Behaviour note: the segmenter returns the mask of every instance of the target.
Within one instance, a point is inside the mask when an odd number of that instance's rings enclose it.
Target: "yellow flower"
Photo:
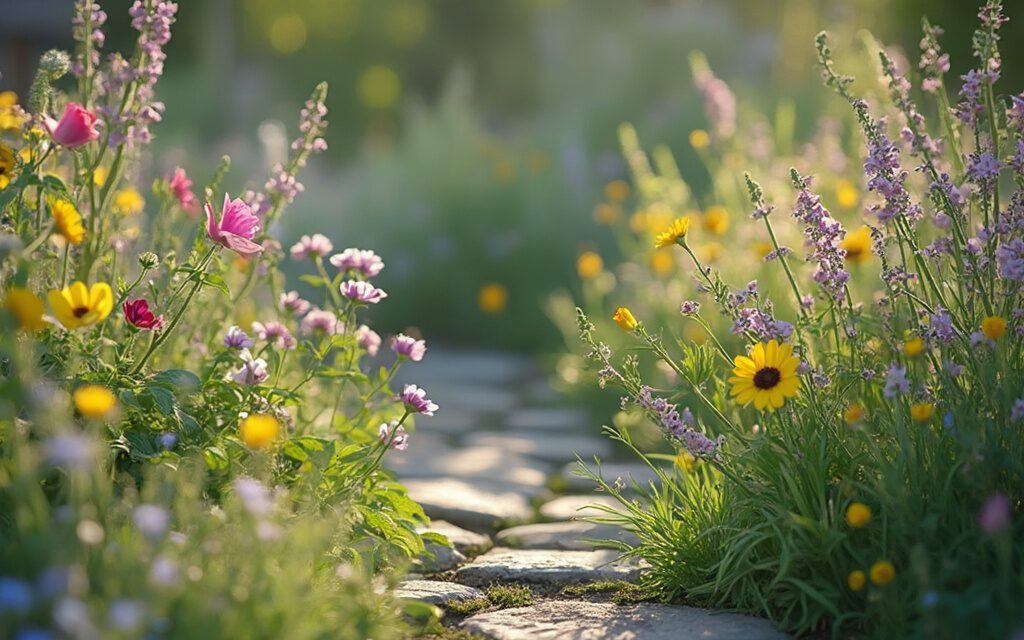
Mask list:
[[[917,422],[928,422],[934,416],[935,408],[931,402],[913,403],[910,408],[910,414],[913,420]]]
[[[851,209],[857,205],[859,200],[859,193],[857,189],[851,181],[846,179],[842,179],[837,182],[836,189],[836,199],[841,208]]]
[[[9,179],[16,165],[14,151],[2,143],[0,143],[0,177],[4,177]]]
[[[679,240],[684,239],[689,229],[690,221],[689,217],[681,217],[674,220],[665,231],[657,235],[655,244],[656,248],[660,248],[676,244]]]
[[[715,206],[710,208],[705,212],[703,222],[703,228],[710,233],[717,235],[723,235],[729,227],[729,217],[727,209],[721,206]]]
[[[630,188],[629,184],[622,180],[615,180],[606,184],[604,188],[604,194],[608,201],[614,203],[620,203],[626,200],[630,194]]]
[[[700,150],[706,148],[710,143],[710,138],[708,132],[702,129],[695,129],[689,133],[689,142],[693,148]]]
[[[11,91],[0,92],[0,131],[8,131],[21,129],[24,124],[25,120],[14,108],[18,103],[18,95]]]
[[[44,302],[28,289],[14,286],[10,288],[6,294],[4,306],[18,321],[20,330],[32,332],[40,330],[46,326],[42,318],[45,309]]]
[[[800,381],[796,371],[801,359],[792,354],[792,345],[771,340],[767,343],[758,343],[753,346],[749,356],[735,356],[734,361],[733,377],[728,380],[732,385],[731,395],[740,403],[745,405],[753,401],[757,409],[772,411],[783,406],[787,398],[796,396],[800,386]]]
[[[1006,330],[1007,322],[1002,316],[987,316],[981,323],[981,331],[991,340],[997,340],[1004,336]]]
[[[128,187],[116,192],[114,198],[114,209],[123,215],[130,215],[142,212],[145,206],[145,201],[141,194],[133,187]]]
[[[674,259],[670,250],[656,250],[651,257],[651,268],[660,276],[666,276],[670,274],[674,266]]]
[[[585,280],[594,278],[602,272],[603,268],[603,261],[600,255],[591,251],[587,251],[579,255],[576,265],[577,271],[580,278]]]
[[[88,418],[98,418],[106,416],[113,410],[117,403],[116,397],[109,389],[98,385],[89,384],[78,387],[73,393],[73,401],[78,412]]]
[[[97,283],[88,288],[81,281],[77,281],[62,290],[51,290],[48,295],[51,308],[58,321],[67,329],[74,329],[95,324],[105,319],[111,312],[113,305],[113,296],[110,286],[105,283]]]
[[[845,259],[849,262],[858,263],[863,263],[871,258],[872,237],[869,226],[863,225],[855,231],[847,233],[838,246],[846,251]]]
[[[10,179],[5,175],[0,175],[0,190],[2,190],[6,188],[9,184],[10,183]]]
[[[278,438],[280,427],[278,420],[272,416],[263,414],[255,414],[247,417],[240,422],[239,431],[240,437],[244,444],[253,449],[264,449]]]
[[[50,209],[55,222],[57,231],[61,234],[68,243],[75,245],[81,244],[83,240],[85,232],[82,223],[82,219],[74,204],[66,200],[60,199],[51,202]]]
[[[618,221],[620,214],[619,208],[607,203],[600,203],[593,209],[593,219],[597,224],[610,225]]]
[[[720,243],[716,242],[710,242],[696,247],[696,252],[702,262],[709,263],[715,263],[722,256],[724,249]]]
[[[770,242],[759,241],[754,244],[754,249],[759,258],[764,259],[769,253],[773,251],[774,247]]]
[[[683,450],[679,452],[675,458],[676,465],[684,472],[689,472],[693,470],[696,462],[696,457],[687,451]]]
[[[108,175],[108,170],[102,166],[97,166],[93,173],[93,181],[96,186],[103,186],[106,182]]]
[[[618,307],[612,317],[618,326],[625,331],[634,331],[639,324],[629,309],[625,307]]]
[[[854,528],[861,528],[867,525],[870,521],[872,517],[872,513],[870,507],[860,502],[852,502],[847,509],[845,518],[848,525]]]
[[[861,404],[854,402],[849,405],[844,412],[844,420],[847,425],[853,425],[861,421],[865,415],[865,409]]]
[[[891,562],[884,560],[879,560],[873,564],[870,570],[870,579],[875,585],[884,586],[890,583],[895,577],[895,569]]]
[[[866,583],[866,574],[861,570],[854,570],[847,576],[847,584],[852,591],[859,591],[863,589]]]
[[[923,339],[919,337],[914,337],[905,341],[903,347],[903,352],[906,357],[916,357],[925,351],[925,343]]]
[[[506,309],[508,301],[508,290],[504,285],[497,283],[489,283],[480,288],[478,295],[478,306],[484,313],[493,314],[497,314],[502,312]]]

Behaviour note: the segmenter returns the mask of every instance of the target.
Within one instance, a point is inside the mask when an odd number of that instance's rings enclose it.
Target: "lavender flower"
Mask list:
[[[869,136],[869,154],[864,164],[864,170],[869,179],[867,185],[869,190],[883,195],[884,203],[871,205],[868,209],[877,216],[880,222],[887,223],[899,216],[904,216],[911,222],[916,222],[921,216],[920,206],[912,203],[909,195],[904,186],[908,173],[900,168],[898,147],[885,134],[885,118],[878,120]]]
[[[357,344],[366,350],[368,355],[372,356],[376,356],[379,350],[382,340],[380,336],[366,325],[360,325],[356,332]]]
[[[986,190],[990,190],[998,179],[999,173],[1002,167],[1002,163],[990,151],[970,153],[968,160],[966,171],[966,177]]]
[[[296,341],[286,326],[276,321],[270,321],[265,324],[258,322],[252,322],[252,329],[259,339],[264,340],[268,342],[277,348],[294,349],[296,345]]]
[[[1024,280],[1024,239],[1017,237],[1004,242],[996,249],[995,256],[1000,277],[1005,279],[1019,282]]]
[[[838,246],[845,235],[845,231],[840,223],[832,217],[828,211],[821,203],[820,198],[809,190],[810,180],[799,176],[794,169],[792,177],[799,190],[797,203],[792,215],[805,225],[804,233],[806,245],[811,249],[806,260],[817,263],[813,278],[834,300],[841,301],[845,294],[845,286],[850,276],[844,268],[845,251]]]
[[[1011,521],[1012,506],[1009,499],[1004,494],[997,492],[989,497],[980,509],[978,516],[979,527],[986,535],[995,535],[1009,528]]]
[[[907,394],[910,390],[910,383],[906,376],[906,368],[897,366],[894,362],[888,369],[886,373],[886,380],[883,392],[884,397],[888,399],[892,399],[898,394]]]
[[[288,291],[290,292],[280,294],[279,301],[280,306],[295,315],[300,316],[306,314],[312,306],[310,302],[300,297],[298,291]]]
[[[47,460],[52,465],[69,469],[87,469],[96,463],[98,452],[96,445],[91,439],[80,433],[69,432],[56,435],[47,440],[44,445]]]
[[[773,339],[781,341],[787,340],[793,332],[793,325],[787,322],[776,320],[768,313],[757,308],[745,308],[738,311],[732,327],[732,332],[739,335],[751,334],[761,341],[766,342]]]
[[[412,361],[417,362],[422,360],[426,351],[425,340],[417,340],[403,334],[399,334],[392,338],[390,344],[392,350],[401,358],[407,358]]]
[[[406,408],[410,411],[416,413],[420,413],[427,416],[433,416],[435,411],[439,409],[438,405],[429,400],[426,396],[426,391],[411,384],[405,386],[400,397]]]
[[[985,108],[981,92],[983,85],[993,85],[999,78],[999,70],[983,71],[972,69],[967,74],[960,77],[964,82],[959,92],[960,100],[955,109],[956,115],[963,123],[977,127],[978,123],[978,117],[983,113]]]
[[[334,313],[316,308],[308,312],[301,322],[300,327],[301,331],[306,334],[312,334],[321,333],[325,335],[334,335],[341,332],[342,327]]]
[[[247,347],[240,352],[240,358],[242,362],[238,369],[233,370],[229,372],[228,378],[240,384],[252,386],[262,383],[269,377],[267,362],[262,358],[253,358]]]
[[[1020,398],[1015,400],[1012,406],[1010,417],[1011,422],[1018,422],[1024,419],[1024,398]]]
[[[236,325],[232,325],[227,331],[222,342],[227,348],[242,349],[248,349],[253,347],[255,343],[247,334]]]
[[[382,271],[385,265],[380,257],[376,253],[371,250],[364,250],[356,248],[347,248],[342,252],[331,257],[330,262],[333,266],[343,271],[354,270],[359,272],[366,278],[374,277]]]
[[[233,485],[236,494],[246,510],[256,517],[265,517],[273,511],[274,505],[273,498],[265,485],[256,479],[242,476],[235,479]]]
[[[164,507],[154,504],[139,504],[133,511],[133,521],[137,529],[145,536],[149,538],[160,538],[167,530],[170,523],[170,514]]]
[[[952,317],[948,311],[939,306],[934,314],[929,317],[929,326],[925,333],[926,337],[947,344],[952,342],[956,336],[956,331],[954,327]]]
[[[107,14],[101,9],[100,5],[92,0],[76,0],[75,9],[72,19],[72,35],[76,41],[88,45],[90,52],[90,63],[94,68],[100,64],[100,52],[105,42],[105,35],[102,28],[107,19]],[[85,71],[84,65],[76,62],[71,65],[72,74],[81,77]],[[87,34],[86,29],[87,23],[91,30]]]
[[[389,423],[384,423],[380,425],[378,432],[378,437],[381,443],[387,446],[390,440],[390,448],[402,451],[408,449],[409,437],[404,427],[398,424],[397,420],[393,420]]]
[[[377,304],[383,299],[387,297],[387,293],[381,289],[375,287],[368,282],[364,281],[347,280],[341,284],[340,289],[343,296],[355,302],[365,304]]]
[[[679,309],[680,314],[684,316],[697,316],[700,311],[700,303],[697,301],[691,300],[687,300],[682,302]]]
[[[304,235],[290,248],[290,255],[293,260],[303,260],[310,257],[323,257],[330,253],[333,249],[333,245],[329,239],[322,234],[317,233],[312,236]]]
[[[687,407],[680,413],[676,405],[668,403],[664,398],[657,398],[652,395],[652,389],[647,386],[642,386],[633,401],[647,412],[659,425],[663,429],[667,436],[680,442],[689,453],[695,456],[711,456],[716,454],[723,440],[714,441],[695,429],[695,418]]]
[[[736,103],[735,98],[728,85],[723,81],[715,76],[702,58],[690,58],[696,87],[703,97],[705,115],[715,136],[720,139],[726,139],[732,137],[736,130]]]

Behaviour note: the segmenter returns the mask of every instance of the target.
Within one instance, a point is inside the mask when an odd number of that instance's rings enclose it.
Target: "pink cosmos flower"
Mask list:
[[[279,295],[279,303],[281,307],[289,311],[295,315],[303,315],[312,308],[310,302],[300,297],[298,291],[290,291]]]
[[[371,250],[364,250],[356,248],[347,248],[342,253],[336,254],[330,258],[330,263],[335,267],[344,271],[351,270],[355,270],[361,273],[364,277],[369,278],[376,276],[382,271],[385,265],[381,258],[376,253]]]
[[[347,280],[340,285],[340,290],[342,295],[350,300],[365,304],[377,304],[383,299],[387,297],[387,293],[383,290],[375,287],[367,281],[361,281]]]
[[[193,209],[197,203],[197,199],[191,189],[193,182],[188,178],[184,169],[177,166],[169,180],[169,186],[178,201],[181,208],[186,210]]]
[[[290,254],[293,260],[301,260],[311,257],[321,257],[330,253],[333,249],[333,245],[327,237],[319,233],[312,236],[307,235],[303,235],[298,242],[293,245],[290,250]]]
[[[417,340],[403,334],[399,334],[392,338],[390,344],[391,348],[398,356],[407,358],[412,361],[417,362],[422,360],[425,354],[426,346],[424,340]]]
[[[240,199],[231,200],[226,192],[220,222],[215,222],[215,214],[212,206],[209,202],[205,206],[207,217],[207,231],[209,236],[214,242],[232,250],[247,258],[260,254],[265,249],[252,240],[259,229],[259,221],[250,208]]]
[[[342,326],[335,315],[332,312],[314,308],[306,314],[301,323],[301,329],[304,334],[313,334],[321,332],[326,335],[333,335],[341,332]]]
[[[421,413],[426,416],[433,416],[435,411],[439,410],[439,406],[427,398],[425,390],[411,384],[405,386],[400,397],[406,407],[410,412]]]
[[[379,428],[378,433],[378,437],[382,444],[386,445],[390,442],[390,448],[402,451],[408,449],[409,440],[409,436],[403,426],[397,424],[397,420],[393,420],[389,423],[382,423]]]
[[[43,125],[47,132],[55,142],[68,148],[77,147],[98,139],[100,134],[96,126],[97,117],[94,113],[87,110],[77,103],[69,102],[66,106],[63,114],[59,122],[49,117],[43,118]]]
[[[270,321],[266,323],[252,322],[252,331],[262,340],[266,340],[269,343],[278,348],[293,349],[297,344],[295,339],[287,328],[282,324],[275,321]]]
[[[239,368],[231,370],[228,375],[229,379],[237,383],[251,386],[260,384],[269,378],[268,363],[262,358],[254,358],[248,349],[243,349],[240,354],[241,364]]]
[[[150,331],[156,331],[162,328],[164,323],[164,319],[162,315],[156,317],[149,308],[148,303],[144,298],[131,301],[126,301],[123,306],[124,314],[127,321],[132,325],[140,329]]]
[[[357,342],[359,346],[365,349],[370,356],[376,356],[382,341],[380,336],[366,325],[360,325],[356,332]]]
[[[232,325],[227,331],[223,340],[225,346],[229,348],[240,349],[248,349],[254,347],[254,341],[242,330],[236,325]]]

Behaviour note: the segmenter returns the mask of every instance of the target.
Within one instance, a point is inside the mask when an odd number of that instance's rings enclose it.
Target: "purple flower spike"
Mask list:
[[[400,357],[404,357],[415,362],[421,361],[425,355],[426,349],[426,345],[424,340],[417,340],[403,334],[399,334],[391,339],[391,349]]]
[[[429,400],[426,396],[426,391],[414,385],[406,385],[402,391],[401,398],[408,410],[415,413],[420,413],[427,416],[433,416],[435,411],[439,409],[438,405]]]
[[[347,280],[341,284],[340,289],[343,296],[353,301],[365,304],[377,304],[383,299],[387,297],[387,293],[381,289],[375,287],[367,281],[361,281]]]

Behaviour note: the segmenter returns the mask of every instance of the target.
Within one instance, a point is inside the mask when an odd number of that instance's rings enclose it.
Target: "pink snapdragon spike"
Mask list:
[[[399,334],[391,339],[390,344],[391,348],[396,355],[403,357],[415,362],[420,362],[423,358],[427,348],[424,340],[417,340],[403,334]]]
[[[205,208],[207,216],[207,231],[209,236],[214,242],[234,251],[244,257],[249,258],[262,252],[264,248],[252,240],[259,229],[259,220],[252,212],[249,206],[240,199],[231,200],[226,192],[220,222],[215,221],[215,214],[211,203],[206,203]]]
[[[176,167],[168,182],[170,188],[182,209],[190,210],[195,208],[197,204],[197,200],[195,195],[191,190],[193,183],[188,177],[184,169],[180,167]]]
[[[124,314],[128,323],[137,328],[148,331],[158,331],[163,327],[164,319],[163,315],[155,316],[149,308],[148,302],[144,299],[138,299],[131,301],[126,301],[123,306]]]
[[[97,115],[87,110],[77,103],[69,102],[66,106],[63,114],[59,122],[49,117],[43,118],[43,125],[50,137],[57,143],[68,148],[74,148],[98,139],[100,134],[97,128]]]

